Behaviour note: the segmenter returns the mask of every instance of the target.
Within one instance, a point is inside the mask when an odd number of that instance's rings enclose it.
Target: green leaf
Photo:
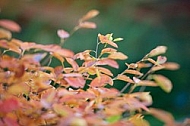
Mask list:
[[[111,116],[110,115],[107,119],[106,117],[106,121],[110,123],[114,123],[120,120],[121,119],[121,115],[115,115]]]
[[[122,39],[124,38],[115,38],[113,41],[115,42],[120,41],[124,40]]]

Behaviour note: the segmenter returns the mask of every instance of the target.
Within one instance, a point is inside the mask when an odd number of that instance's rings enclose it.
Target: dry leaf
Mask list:
[[[90,22],[84,21],[86,22],[81,22],[79,25],[80,28],[90,28],[95,29],[97,27],[95,23],[94,22]]]
[[[176,63],[172,62],[168,62],[164,64],[163,65],[164,69],[171,70],[176,70],[180,68],[180,65]]]
[[[106,58],[103,58],[96,62],[96,65],[106,65],[110,66],[114,68],[119,68],[119,67],[118,63],[114,60]]]
[[[118,48],[117,44],[110,40],[109,39],[108,37],[100,34],[98,34],[98,36],[100,40],[101,43],[104,44],[105,44],[105,43],[110,45],[116,48]]]
[[[12,35],[10,31],[0,28],[0,37],[1,39],[5,39],[10,40],[12,37]]]

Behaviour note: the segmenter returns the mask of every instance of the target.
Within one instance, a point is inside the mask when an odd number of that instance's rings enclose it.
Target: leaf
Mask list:
[[[24,94],[28,94],[30,92],[30,88],[27,84],[23,83],[18,83],[20,84],[15,84],[10,86],[7,91],[9,93],[13,95],[17,95],[16,96]]]
[[[171,70],[176,70],[180,68],[180,65],[176,63],[172,62],[168,62],[163,64],[164,68],[164,69]]]
[[[113,41],[115,42],[120,41],[124,40],[122,39],[124,38],[115,38]]]
[[[132,74],[142,76],[144,74],[136,70],[130,70],[128,69],[123,72],[125,73]]]
[[[121,118],[121,116],[119,115],[113,115],[108,117],[107,116],[106,121],[109,123],[113,123],[118,122]]]
[[[134,97],[140,100],[143,104],[147,106],[151,105],[153,101],[152,100],[152,95],[151,97],[150,92],[138,92],[130,94],[130,96]]]
[[[152,115],[163,122],[168,126],[175,126],[175,123],[174,118],[170,113],[163,110],[158,109],[154,108],[150,108],[150,114]]]
[[[118,48],[117,44],[111,41],[110,41],[108,37],[100,34],[98,34],[98,36],[100,40],[101,43],[104,44],[105,44],[105,43],[110,45],[116,48]]]
[[[120,52],[113,52],[115,53],[112,53],[107,57],[111,59],[126,60],[128,57],[126,55]]]
[[[153,72],[166,68],[162,65],[157,65],[159,66],[155,66],[151,68],[151,72]]]
[[[21,29],[21,28],[16,22],[9,20],[5,19],[1,19],[0,22],[0,26],[5,28],[11,31],[15,32],[19,32]]]
[[[110,76],[113,76],[112,72],[108,69],[103,67],[97,67],[98,71],[100,71],[102,73],[106,74]]]
[[[57,114],[64,117],[65,116],[67,116],[69,114],[67,109],[62,105],[60,104],[55,104],[57,103],[53,104],[53,109],[55,112]]]
[[[141,114],[137,114],[129,118],[129,121],[135,126],[150,126],[148,122],[145,120],[144,120],[142,115]]]
[[[21,54],[21,48],[20,50],[19,46],[15,45],[17,44],[12,43],[12,39],[10,42],[8,42],[5,40],[0,40],[0,47],[4,48],[17,53],[20,54]],[[1,33],[0,32],[0,34],[1,34]]]
[[[12,35],[10,31],[0,28],[0,37],[1,39],[5,39],[10,40],[12,37]]]
[[[158,64],[154,59],[150,58],[149,58],[146,60],[155,65],[159,65]]]
[[[120,80],[131,83],[134,83],[134,81],[127,76],[125,75],[120,74],[115,78],[119,80]]]
[[[2,112],[6,113],[11,112],[19,108],[20,104],[19,106],[19,102],[15,97],[11,97],[2,101],[0,101],[0,112]]]
[[[74,59],[70,58],[66,58],[67,62],[71,65],[75,72],[76,71],[77,71],[79,67],[77,63]]]
[[[56,58],[62,63],[64,62],[64,58],[62,56],[55,52],[49,54]]]
[[[157,46],[155,49],[151,50],[149,54],[147,55],[150,57],[151,57],[162,54],[166,52],[167,48],[166,46]]]
[[[62,74],[62,75],[64,78],[69,77],[81,77],[83,76],[79,73],[69,73],[65,74]]]
[[[171,92],[172,88],[172,84],[170,80],[164,76],[163,75],[153,74],[155,75],[151,75],[151,76],[155,81],[164,91],[168,93]]]
[[[91,10],[78,21],[81,22],[82,22],[90,19],[98,15],[99,13],[99,11],[97,10]]]
[[[158,56],[157,59],[156,63],[157,62],[159,64],[164,64],[167,60],[168,59],[164,56]]]
[[[103,74],[101,75],[98,77],[97,77],[91,81],[90,86],[93,87],[102,87],[106,85],[106,84],[113,85],[113,81],[112,78],[106,75]]]
[[[90,22],[84,21],[86,22],[82,22],[79,24],[79,28],[88,28],[95,29],[97,27],[95,23],[94,22]]]
[[[60,38],[64,39],[69,37],[70,36],[69,33],[62,29],[58,29],[60,30],[57,30],[57,34]]]
[[[11,117],[13,118],[9,117],[5,117],[2,119],[5,125],[1,125],[4,126],[19,126],[17,119],[18,118],[15,118]]]
[[[85,84],[86,81],[85,81],[83,77],[67,77],[65,78],[64,78],[69,85],[76,88],[83,88]]]
[[[155,81],[145,80],[141,80],[138,84],[137,82],[137,86],[152,86],[153,87],[158,86],[157,83],[153,82]]]
[[[103,58],[96,62],[96,65],[106,65],[110,66],[114,68],[119,68],[119,67],[118,63],[114,60],[106,58]]]
[[[118,50],[111,48],[105,48],[101,50],[101,54],[108,53],[118,52],[116,51]]]

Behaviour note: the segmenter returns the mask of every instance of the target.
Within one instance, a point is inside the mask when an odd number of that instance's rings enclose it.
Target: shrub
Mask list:
[[[65,126],[80,126],[95,125],[99,126],[103,125],[116,126],[147,126],[150,124],[143,117],[149,113],[164,122],[167,126],[172,126],[176,124],[172,115],[165,111],[155,108],[147,107],[152,104],[152,98],[149,92],[145,92],[145,86],[159,87],[169,94],[172,88],[172,82],[166,77],[159,74],[155,74],[156,71],[164,69],[171,70],[175,70],[179,68],[178,64],[171,62],[166,62],[167,58],[161,54],[166,53],[167,47],[165,46],[159,46],[152,50],[136,63],[125,63],[126,69],[121,73],[115,76],[109,68],[119,68],[118,60],[125,60],[129,57],[123,53],[118,51],[118,41],[124,40],[121,38],[113,38],[113,34],[101,35],[103,34],[98,34],[97,44],[95,50],[87,50],[74,54],[74,52],[70,50],[62,48],[62,46],[69,36],[79,29],[82,28],[96,28],[96,23],[87,21],[99,14],[97,10],[91,10],[79,20],[79,23],[70,34],[62,29],[58,30],[57,33],[60,38],[60,45],[54,45],[56,44],[47,45],[37,44],[33,42],[23,42],[20,40],[12,38],[11,31],[16,32],[20,31],[20,26],[14,22],[9,20],[0,20],[0,47],[1,47],[0,62],[0,125],[13,126],[25,125],[36,126],[56,125]],[[118,84],[113,82],[117,80],[126,82],[126,86],[121,91],[113,87]],[[57,58],[60,62],[60,66],[52,67],[51,68],[52,58]]]

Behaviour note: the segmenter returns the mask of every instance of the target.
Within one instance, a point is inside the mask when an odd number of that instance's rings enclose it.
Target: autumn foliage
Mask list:
[[[98,34],[97,47],[93,50],[87,50],[74,54],[74,52],[61,47],[65,41],[77,30],[81,28],[96,28],[96,23],[87,21],[100,13],[96,10],[91,10],[79,20],[78,24],[70,34],[62,29],[58,30],[57,33],[60,38],[60,45],[50,44],[52,45],[44,45],[31,42],[26,42],[13,38],[11,32],[19,32],[21,28],[15,22],[8,20],[0,20],[0,46],[1,50],[0,57],[0,126],[6,125],[7,126],[53,126],[51,125],[66,126],[149,126],[149,123],[143,117],[149,113],[164,122],[168,126],[176,125],[173,116],[167,112],[159,109],[147,107],[152,104],[152,98],[149,92],[145,91],[145,87],[149,86],[154,87],[159,87],[168,93],[172,90],[172,82],[166,77],[159,74],[155,74],[156,71],[164,69],[171,70],[175,70],[179,68],[178,64],[171,62],[167,62],[167,58],[163,54],[167,51],[167,46],[159,46],[152,50],[136,63],[125,63],[126,69],[121,73],[115,76],[109,68],[119,69],[118,60],[126,60],[128,56],[117,50],[120,41],[124,39],[120,38],[113,38],[113,34]],[[114,87],[116,80],[123,81],[127,84],[121,91]],[[57,58],[60,62],[60,66],[51,67],[52,58]]]

